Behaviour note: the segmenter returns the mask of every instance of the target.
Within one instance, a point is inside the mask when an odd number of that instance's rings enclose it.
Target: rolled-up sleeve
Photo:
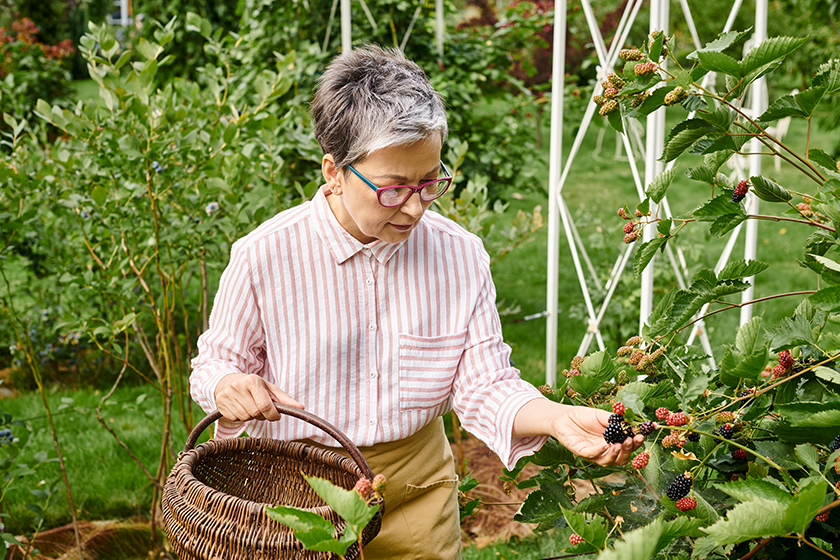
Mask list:
[[[265,337],[258,304],[251,278],[251,268],[247,248],[235,244],[232,250],[231,261],[222,274],[209,321],[209,328],[198,340],[198,355],[191,361],[190,392],[192,397],[205,412],[216,410],[215,391],[221,379],[231,373],[261,374],[265,363]],[[220,423],[216,434],[220,437],[236,437],[245,430],[247,423],[242,423],[234,427],[223,427]]]
[[[465,428],[481,440],[498,455],[507,468],[513,468],[519,459],[538,450],[546,440],[546,436],[512,438],[514,418],[524,405],[532,400],[545,398],[533,385],[521,379],[518,370],[510,365],[511,349],[503,340],[500,321],[495,304],[496,293],[489,269],[489,260],[484,252],[484,258],[479,265],[483,281],[481,291],[469,323],[465,351],[458,369],[454,386],[453,407]]]

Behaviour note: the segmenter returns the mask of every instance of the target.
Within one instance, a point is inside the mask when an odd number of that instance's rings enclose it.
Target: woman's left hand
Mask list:
[[[631,459],[632,453],[644,443],[644,437],[640,435],[627,439],[622,443],[609,444],[605,440],[603,434],[608,424],[610,413],[603,410],[581,406],[572,406],[555,403],[546,399],[536,399],[529,402],[520,409],[514,421],[513,437],[524,437],[538,435],[548,435],[554,437],[563,445],[575,454],[603,466],[626,464]]]

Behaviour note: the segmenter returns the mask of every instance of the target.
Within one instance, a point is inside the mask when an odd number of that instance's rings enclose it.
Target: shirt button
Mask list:
[[[374,324],[370,324],[369,326],[369,330],[372,331],[376,330],[376,325]]]
[[[371,378],[376,378],[377,374],[375,371],[371,371],[369,375],[370,375]]]
[[[372,279],[368,279],[367,278],[366,283],[369,285],[373,284],[373,280]]]
[[[375,425],[376,423],[376,419],[370,419],[369,422],[370,425]]]
[[[371,254],[371,250],[368,248],[364,248],[363,247],[362,252],[365,256],[370,256]]]

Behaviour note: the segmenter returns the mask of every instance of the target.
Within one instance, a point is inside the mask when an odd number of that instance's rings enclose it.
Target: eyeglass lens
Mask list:
[[[405,187],[397,187],[399,188],[382,189],[378,192],[380,203],[386,206],[394,206],[401,205],[413,193],[412,189]],[[444,193],[449,183],[449,178],[444,178],[426,184],[420,192],[420,199],[427,202],[434,200]]]

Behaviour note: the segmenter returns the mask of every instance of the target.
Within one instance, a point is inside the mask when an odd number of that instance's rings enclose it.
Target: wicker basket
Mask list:
[[[218,411],[211,413],[195,427],[168,478],[162,496],[164,527],[173,548],[181,560],[337,559],[332,553],[305,551],[288,527],[267,517],[264,506],[286,505],[310,510],[333,522],[340,532],[346,524],[311,488],[301,473],[326,479],[349,490],[362,475],[372,480],[373,473],[357,447],[334,426],[307,412],[277,404],[278,411],[305,421],[321,429],[339,442],[349,452],[351,459],[334,452],[302,443],[247,437],[212,440],[194,447],[200,434],[222,416]],[[381,501],[379,510],[363,533],[363,543],[369,543],[380,531],[384,505]],[[352,560],[358,557],[358,545],[354,544],[345,557]]]

